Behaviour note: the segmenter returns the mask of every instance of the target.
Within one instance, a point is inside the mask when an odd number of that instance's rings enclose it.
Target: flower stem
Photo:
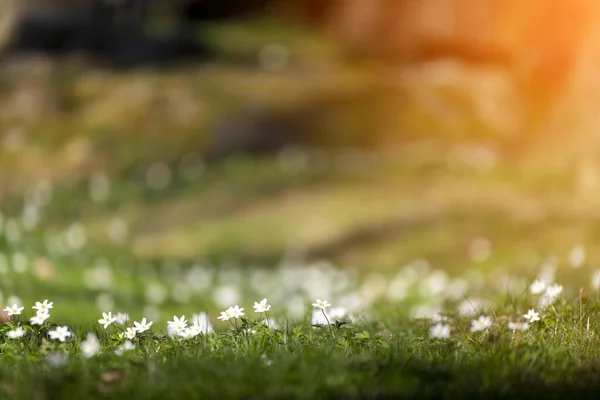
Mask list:
[[[324,310],[325,309],[321,309],[324,316],[327,322],[328,329],[331,334],[331,325],[329,320]]]
[[[267,311],[264,312],[267,324],[267,327],[270,329],[269,319],[268,318]]]

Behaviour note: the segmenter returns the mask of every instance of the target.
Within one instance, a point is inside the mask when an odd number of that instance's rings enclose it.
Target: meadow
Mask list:
[[[333,50],[293,36],[277,36],[298,60],[296,66],[276,73],[223,65],[115,72],[83,66],[77,58],[63,64],[41,58],[4,64],[0,81],[0,302],[13,321],[0,325],[0,397],[14,399],[140,398],[385,399],[596,398],[598,394],[600,282],[597,211],[594,199],[577,197],[568,172],[534,168],[506,158],[481,138],[399,135],[393,145],[377,147],[348,130],[347,141],[328,143],[309,141],[264,157],[237,156],[209,163],[203,153],[213,123],[244,103],[301,110],[316,97],[322,108],[350,99],[330,112],[362,119],[372,111],[356,100],[374,80],[367,67],[347,68]],[[267,44],[274,34],[231,29],[217,39],[233,54],[245,54]],[[315,121],[314,129],[353,127],[358,133],[365,126],[334,119]],[[421,114],[404,117],[413,126],[431,126]]]

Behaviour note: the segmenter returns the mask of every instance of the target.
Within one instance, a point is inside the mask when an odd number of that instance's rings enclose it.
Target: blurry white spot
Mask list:
[[[292,317],[298,317],[304,315],[305,311],[305,300],[303,296],[295,295],[287,300],[286,305],[286,310],[290,315]]]
[[[51,351],[46,357],[47,364],[52,367],[58,367],[65,366],[68,362],[68,356],[65,354],[59,351]]]
[[[336,320],[341,320],[347,315],[347,311],[345,308],[341,307],[334,307],[336,308],[331,308],[327,311],[326,312],[327,316],[331,319],[329,320],[333,322]]]
[[[595,291],[600,291],[600,270],[596,270],[591,274],[590,281],[590,287]]]
[[[6,238],[9,243],[14,244],[18,243],[21,239],[21,230],[18,223],[15,219],[11,218],[6,221],[5,226],[5,234]]]
[[[53,184],[48,180],[41,180],[36,183],[33,194],[33,200],[37,206],[45,206],[49,204],[52,198],[53,192]]]
[[[488,259],[491,253],[491,242],[487,238],[478,238],[472,241],[469,247],[469,256],[472,261],[477,262],[482,262]]]
[[[37,206],[31,204],[25,205],[22,215],[22,223],[23,227],[27,230],[31,230],[35,228],[39,221],[39,212]]]
[[[205,168],[204,162],[202,158],[198,154],[194,153],[190,153],[182,157],[179,166],[179,174],[184,180],[191,181],[199,179],[203,175]]]
[[[387,292],[387,279],[380,274],[376,273],[370,273],[364,282],[361,286],[359,290],[360,294],[366,298],[371,301],[383,295]]]
[[[120,244],[124,243],[128,239],[129,233],[128,226],[124,219],[119,217],[115,217],[109,221],[107,229],[107,233],[109,238],[114,242]]]
[[[231,286],[219,286],[213,294],[213,300],[218,306],[223,308],[228,307],[239,302],[241,298],[238,288]]]
[[[264,46],[259,52],[258,57],[258,62],[261,68],[274,72],[280,71],[284,69],[288,66],[290,57],[290,53],[288,49],[282,45],[274,44]]]
[[[143,314],[148,320],[152,320],[155,321],[160,320],[161,314],[160,316],[160,311],[156,306],[152,305],[148,305],[143,308]]]
[[[213,328],[208,316],[205,312],[201,312],[201,313],[193,315],[191,319],[190,320],[192,325],[196,325],[198,326],[200,331],[204,334],[212,333],[213,332]]]
[[[360,296],[360,295],[354,292],[349,293],[344,295],[340,297],[338,303],[344,305],[349,312],[354,312],[362,307],[366,307],[367,305]]]
[[[86,286],[91,289],[107,289],[111,287],[113,283],[112,269],[109,263],[105,260],[98,260],[92,268],[84,271],[84,281]]]
[[[186,303],[190,301],[191,297],[191,293],[190,289],[186,283],[187,282],[180,282],[174,284],[172,296],[173,300],[174,300],[179,303]]]
[[[101,203],[105,202],[108,198],[110,194],[110,182],[107,176],[103,173],[95,173],[90,182],[89,189],[89,193],[92,200],[97,203]]]
[[[471,316],[475,314],[480,311],[481,307],[481,304],[479,300],[473,299],[468,299],[470,300],[465,300],[460,303],[458,307],[458,311],[460,315],[465,316]]]
[[[12,264],[13,270],[17,273],[21,274],[27,271],[28,264],[29,262],[27,256],[22,253],[18,252],[13,254],[12,259]]]
[[[390,300],[394,301],[398,301],[402,300],[407,296],[409,287],[410,287],[408,280],[401,274],[398,274],[390,283],[388,289],[387,295]]]
[[[22,306],[22,302],[20,298],[14,295],[10,295],[7,300],[7,304],[16,304],[20,307]]]
[[[425,297],[431,297],[436,296],[440,294],[446,290],[448,283],[448,278],[445,272],[440,270],[436,270],[429,275],[425,277],[420,286],[420,294]]]
[[[85,228],[79,223],[73,223],[68,229],[66,233],[66,237],[65,237],[68,246],[75,250],[79,250],[86,244],[87,240],[87,236]]]
[[[106,293],[102,293],[97,296],[96,301],[96,305],[97,309],[103,311],[108,310],[112,310],[114,307],[114,302],[113,298],[110,294]]]
[[[546,284],[541,280],[539,280],[535,279],[531,284],[529,288],[530,292],[535,295],[542,293],[546,288]]]
[[[8,273],[9,271],[9,267],[7,259],[5,255],[4,254],[0,254],[0,275],[4,275]]]
[[[162,162],[158,162],[151,165],[148,169],[146,173],[146,182],[148,186],[152,189],[157,190],[161,190],[167,188],[171,181],[171,171],[169,167],[166,163]]]
[[[438,305],[430,304],[421,304],[416,306],[415,306],[410,310],[410,314],[411,318],[417,319],[421,319],[423,318],[428,319],[432,319],[441,313],[441,309]]]
[[[209,270],[202,267],[198,265],[196,265],[191,267],[191,268],[187,274],[187,282],[190,288],[197,293],[206,290],[212,283],[213,273]]]
[[[558,259],[554,256],[550,256],[544,260],[540,268],[538,275],[538,279],[544,282],[549,283],[553,282],[555,277],[555,272],[558,266]]]
[[[586,260],[586,248],[582,245],[576,245],[570,252],[568,258],[569,265],[573,268],[578,268],[582,267]]]
[[[311,320],[311,324],[314,325],[327,325],[328,323],[326,316],[325,316],[321,310],[313,310]]]
[[[467,280],[460,278],[454,278],[448,285],[446,289],[446,293],[445,294],[447,298],[453,300],[457,300],[463,297],[468,292],[469,284]]]
[[[147,286],[146,292],[146,301],[151,304],[155,305],[159,305],[163,303],[167,298],[168,294],[166,288],[162,284],[158,283],[152,283]]]

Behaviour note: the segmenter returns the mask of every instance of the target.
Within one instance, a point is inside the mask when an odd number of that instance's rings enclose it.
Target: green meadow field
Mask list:
[[[269,25],[233,27],[213,32],[224,58],[208,64],[117,72],[93,67],[76,58],[59,61],[36,57],[2,63],[0,78],[0,304],[12,318],[0,326],[0,399],[175,398],[264,399],[581,399],[598,397],[600,284],[598,203],[574,192],[571,173],[515,161],[486,140],[470,135],[415,135],[432,124],[418,109],[398,117],[415,132],[381,137],[364,133],[376,106],[367,95],[378,97],[381,83],[368,65],[347,65],[335,47],[316,38]],[[285,130],[305,121],[315,133],[282,150],[258,157],[237,155],[210,162],[205,153],[219,136],[220,122],[243,112],[247,104],[285,116]],[[291,51],[291,67],[276,73],[230,63],[269,45],[274,39]]]

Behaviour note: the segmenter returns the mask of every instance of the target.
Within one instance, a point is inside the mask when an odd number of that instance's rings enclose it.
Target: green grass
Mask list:
[[[493,325],[484,332],[469,332],[470,318],[451,317],[447,322],[452,328],[451,337],[443,339],[430,338],[428,321],[392,320],[374,323],[352,323],[316,327],[291,322],[282,329],[272,330],[249,319],[241,319],[237,329],[225,324],[216,334],[201,335],[186,341],[166,336],[156,328],[133,339],[136,348],[119,356],[113,352],[124,342],[119,337],[120,328],[111,326],[106,330],[96,324],[73,327],[75,336],[62,343],[46,339],[49,327],[33,328],[26,325],[27,335],[24,339],[1,340],[0,393],[15,399],[139,398],[144,399],[175,398],[236,398],[290,399],[395,398],[419,399],[456,398],[474,399],[499,398],[592,398],[600,393],[596,377],[600,352],[596,315],[600,310],[600,300],[582,298],[574,301],[562,300],[542,313],[542,319],[525,331],[511,332],[506,325],[506,318],[495,309]],[[98,335],[103,349],[99,355],[86,360],[80,353],[80,344],[90,330]],[[14,324],[0,325],[0,335],[4,335]],[[56,366],[57,353],[65,355],[63,362]],[[255,334],[244,333],[247,328],[255,329]]]
[[[16,324],[0,324],[0,398],[39,399],[129,398],[390,399],[598,398],[599,344],[597,263],[600,258],[597,203],[573,195],[571,173],[543,167],[541,172],[501,153],[490,170],[467,157],[476,149],[457,151],[455,144],[486,146],[495,139],[468,115],[456,126],[442,123],[411,98],[417,84],[409,80],[391,89],[370,66],[347,63],[336,47],[279,23],[250,24],[207,28],[226,58],[247,58],[265,45],[282,44],[291,51],[290,68],[276,73],[216,61],[211,65],[116,73],[68,62],[33,60],[2,65],[0,109],[0,305],[19,301],[27,308],[20,322],[28,336],[13,341],[5,335]],[[212,165],[202,165],[193,180],[180,172],[186,156],[202,154],[213,125],[250,103],[307,122],[310,136],[297,152],[261,158],[238,157]],[[250,318],[252,302],[266,296],[273,305],[272,315],[283,328],[272,331],[247,320],[242,324],[258,331],[251,335],[216,319],[221,310],[238,303]],[[119,356],[113,352],[123,343],[115,326],[105,330],[95,322],[106,311],[129,313],[132,320],[152,319],[154,327],[134,340],[136,349]],[[163,335],[168,318],[206,312],[217,333],[184,341]],[[311,327],[311,304],[317,296],[349,310],[350,323],[334,327]],[[527,287],[537,277],[565,285],[561,298],[553,306],[542,310]],[[47,298],[56,304],[48,324],[42,328],[30,327],[31,304]],[[147,171],[154,163],[163,163],[172,171],[170,185],[158,191],[147,184]],[[430,337],[431,315],[445,313],[452,331],[448,339]],[[88,360],[81,357],[79,345],[93,331],[102,343],[102,353]],[[543,317],[524,332],[510,332],[507,321],[519,321],[531,307]],[[110,183],[107,199],[94,201],[89,192],[100,173]],[[63,344],[49,339],[47,332],[58,325],[68,325],[76,335]],[[470,333],[471,319],[478,315],[489,315],[494,323],[486,332]],[[128,229],[122,241],[112,240],[106,229],[115,218]],[[22,219],[25,204],[37,209],[40,219],[27,230]],[[570,266],[570,254],[576,245],[587,250],[580,265]],[[399,132],[381,143],[376,131]],[[66,356],[64,365],[55,365],[57,352]],[[356,152],[364,143],[381,146]],[[86,239],[78,243],[77,230],[84,230]],[[473,248],[477,242],[485,248],[479,255]]]

